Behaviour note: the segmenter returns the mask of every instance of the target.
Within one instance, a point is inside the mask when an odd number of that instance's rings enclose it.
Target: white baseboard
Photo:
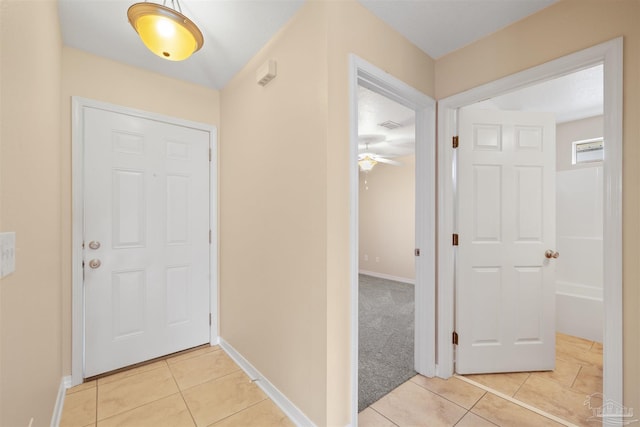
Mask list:
[[[223,338],[219,338],[219,345],[243,370],[265,393],[290,419],[296,426],[307,427],[315,427],[314,423],[281,392],[262,375],[259,371],[228,343]]]
[[[411,284],[415,285],[415,279],[401,277],[389,275],[387,274],[369,271],[363,270],[359,270],[359,274],[361,274],[375,277],[384,279],[391,280],[404,283]]]
[[[51,421],[50,426],[53,427],[59,427],[62,415],[66,391],[71,385],[72,380],[71,376],[64,376],[61,380]]]

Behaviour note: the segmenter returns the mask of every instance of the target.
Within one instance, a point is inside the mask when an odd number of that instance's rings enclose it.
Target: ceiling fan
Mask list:
[[[381,140],[379,135],[374,136],[370,135],[364,135],[359,137],[360,141],[365,143],[365,151],[358,154],[358,164],[361,172],[370,172],[376,164],[381,163],[389,164],[400,167],[401,163],[390,159],[384,156],[369,151],[369,143],[381,142],[379,141],[384,139],[383,135]]]
[[[389,164],[400,167],[401,163],[384,157],[371,152],[365,152],[358,155],[358,163],[361,172],[368,172],[373,169],[374,166],[379,163],[384,163]]]

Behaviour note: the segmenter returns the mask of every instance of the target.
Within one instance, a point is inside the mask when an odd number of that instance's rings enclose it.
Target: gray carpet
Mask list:
[[[416,374],[414,370],[414,285],[363,275],[359,275],[359,395],[358,410],[361,411]]]

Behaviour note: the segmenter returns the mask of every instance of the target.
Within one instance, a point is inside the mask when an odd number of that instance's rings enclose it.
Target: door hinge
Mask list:
[[[457,136],[453,136],[452,139],[452,147],[454,148],[458,148],[459,144],[459,137]]]
[[[453,246],[458,246],[458,234],[453,234],[452,237],[452,242]]]
[[[212,325],[212,315],[213,314],[209,313],[209,325]]]
[[[209,160],[211,163],[212,159],[212,150],[213,149],[209,148]]]
[[[452,342],[454,345],[458,345],[458,334],[455,330],[452,334]]]
[[[420,256],[420,249],[418,248],[417,247],[414,251],[414,255],[416,256]]]
[[[212,241],[212,230],[209,230],[209,242],[211,245]]]

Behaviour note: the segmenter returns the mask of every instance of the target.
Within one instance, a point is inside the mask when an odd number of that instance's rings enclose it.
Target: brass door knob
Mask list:
[[[556,259],[560,256],[559,252],[551,250],[547,250],[546,252],[545,250],[545,257],[549,259],[553,258]]]

